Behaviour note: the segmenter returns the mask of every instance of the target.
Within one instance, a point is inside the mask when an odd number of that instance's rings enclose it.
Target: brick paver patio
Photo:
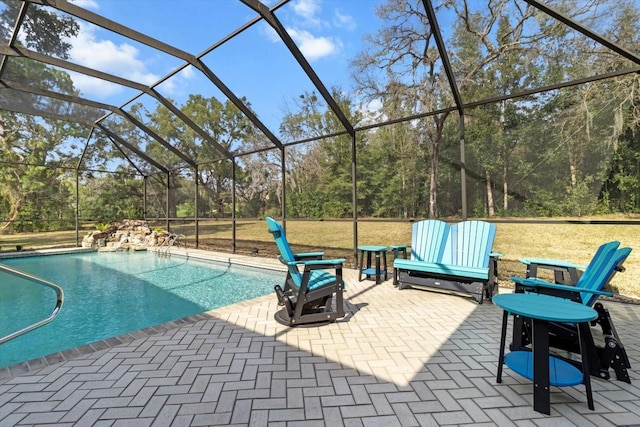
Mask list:
[[[275,296],[269,295],[159,327],[156,331],[129,335],[117,345],[84,354],[78,352],[71,359],[28,371],[17,369],[0,371],[0,425],[193,426],[231,425],[246,426],[326,426],[513,425],[523,426],[542,425],[640,425],[640,375],[640,305],[606,302],[631,360],[631,385],[616,380],[604,381],[592,378],[595,411],[588,410],[583,386],[552,388],[550,417],[532,410],[532,383],[505,369],[501,385],[495,382],[502,311],[490,302],[479,305],[469,298],[410,289],[399,291],[389,280],[377,286],[371,281],[358,282],[356,270],[345,270],[347,317],[338,322],[318,328],[287,328],[272,320],[277,307]],[[268,261],[248,257],[251,263]]]

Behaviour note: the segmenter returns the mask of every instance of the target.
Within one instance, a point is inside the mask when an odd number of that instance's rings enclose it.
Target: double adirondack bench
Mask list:
[[[482,221],[465,221],[452,225],[439,220],[421,220],[412,225],[411,259],[394,259],[394,283],[401,289],[413,287],[434,290],[452,291],[457,293],[470,294],[478,303],[482,304],[484,296],[490,299],[498,291],[497,270],[497,258],[501,255],[492,251],[496,229],[495,225]]]

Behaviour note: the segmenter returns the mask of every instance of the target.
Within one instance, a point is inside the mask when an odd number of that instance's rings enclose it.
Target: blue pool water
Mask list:
[[[275,285],[283,283],[284,273],[241,266],[201,261],[179,257],[164,258],[150,252],[95,253],[91,252],[0,260],[5,265],[45,278],[60,285],[65,293],[64,305],[57,318],[47,325],[0,345],[0,368],[141,329],[270,293]],[[0,336],[4,336],[48,316],[55,304],[55,292],[44,286],[0,272]]]

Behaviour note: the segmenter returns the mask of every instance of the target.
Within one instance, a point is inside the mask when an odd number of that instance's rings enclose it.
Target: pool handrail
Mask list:
[[[162,243],[158,248],[156,252],[158,256],[162,256],[169,257],[170,255],[170,250],[174,245],[179,244],[179,239],[182,237],[184,241],[187,237],[183,234],[177,234],[171,233]],[[186,251],[186,240],[184,243]]]
[[[42,326],[52,321],[59,313],[64,301],[64,292],[60,286],[52,282],[34,275],[0,264],[0,271],[6,272],[15,276],[27,279],[36,283],[44,285],[53,289],[56,293],[56,304],[52,312],[44,319],[23,328],[17,331],[3,337],[0,337],[0,345],[10,340]]]

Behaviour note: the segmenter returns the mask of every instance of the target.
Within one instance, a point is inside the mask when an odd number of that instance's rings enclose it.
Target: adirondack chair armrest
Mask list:
[[[536,278],[528,278],[512,277],[509,279],[516,283],[516,290],[528,290],[536,292],[540,292],[540,288],[558,291],[575,294],[587,293],[596,295],[612,297],[613,293],[609,292],[582,288],[578,288],[571,286],[555,284]]]
[[[489,257],[492,258],[499,258],[503,256],[503,254],[499,252],[493,252],[493,251],[489,253]]]
[[[305,265],[305,268],[314,269],[338,268],[346,262],[346,259],[329,259],[327,260],[318,260],[302,261],[298,261],[297,264]]]
[[[320,260],[324,256],[324,252],[308,252],[306,253],[297,253],[293,254],[295,260],[299,261],[306,260]]]
[[[278,260],[282,263],[288,266],[292,266],[301,265],[312,267],[312,269],[332,268],[341,267],[346,261],[346,259],[339,259],[315,260],[299,260],[291,261],[287,262],[283,260],[281,256],[278,256]]]
[[[586,270],[586,266],[577,264],[562,260],[549,259],[535,258],[523,258],[518,260],[523,264],[528,265],[536,264],[534,265],[553,267],[568,269]]]

